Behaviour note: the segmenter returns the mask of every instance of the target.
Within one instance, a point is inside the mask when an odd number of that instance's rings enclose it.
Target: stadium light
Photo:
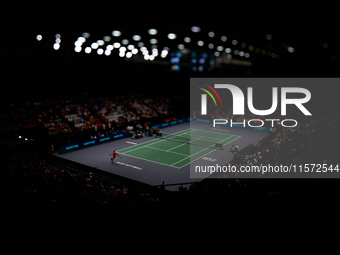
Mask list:
[[[102,46],[106,43],[102,40],[97,40],[97,44],[100,46]]]
[[[149,29],[148,32],[150,35],[155,35],[159,32],[155,29]]]
[[[204,44],[204,42],[200,40],[196,43],[200,46],[203,46]]]
[[[42,34],[41,36],[40,34],[36,36],[37,41],[41,41],[42,39]]]
[[[75,52],[79,52],[78,53],[80,52],[82,48],[79,46],[77,46],[74,48]]]
[[[158,49],[154,48],[153,50],[152,48],[152,54],[154,57],[158,56]]]
[[[200,27],[196,26],[192,26],[191,29],[192,32],[197,33],[201,31]]]
[[[106,43],[107,42],[111,41],[111,37],[109,36],[104,36],[103,39]]]
[[[208,33],[209,38],[210,36],[212,39],[215,35],[215,33],[211,31]]]
[[[78,36],[77,41],[81,41],[79,42],[83,43],[87,40],[86,39],[85,37],[79,37]]]
[[[97,53],[98,55],[102,55],[104,51],[103,49],[99,48],[98,47]]]
[[[121,35],[121,32],[117,30],[113,30],[112,33],[113,36],[118,37]]]
[[[158,40],[154,38],[152,38],[151,40],[150,38],[150,43],[153,44],[157,44]]]
[[[191,39],[190,37],[185,37],[184,40],[186,43],[190,43]]]
[[[98,48],[98,44],[96,43],[92,43],[91,46],[92,49],[97,49]]]
[[[115,42],[113,45],[114,48],[118,48],[122,45],[118,42]]]
[[[90,37],[90,33],[86,32],[85,32],[81,34],[83,35],[82,36],[86,38],[89,38]]]
[[[268,34],[266,36],[267,41],[268,40],[272,40],[272,35]]]
[[[164,49],[163,49],[161,53],[161,57],[164,58],[167,56],[168,52],[168,50]]]
[[[91,47],[86,47],[85,49],[85,53],[89,54],[89,52],[90,54],[92,50]]]
[[[288,47],[287,51],[288,50],[291,54],[292,53],[296,50],[292,47]]]
[[[81,47],[82,46],[82,42],[81,41],[77,41],[73,44],[76,46]]]
[[[176,34],[172,33],[169,33],[168,36],[168,38],[172,40],[176,38],[177,37]]]
[[[226,42],[227,41],[227,37],[226,36],[222,36],[221,39],[221,41]]]
[[[133,35],[132,39],[135,41],[140,41],[141,40],[141,36],[139,35]]]
[[[60,48],[60,44],[58,43],[54,43],[53,48],[55,49],[53,50],[58,50]]]

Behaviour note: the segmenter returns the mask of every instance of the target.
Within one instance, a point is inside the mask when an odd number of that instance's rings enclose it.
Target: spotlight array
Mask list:
[[[111,35],[103,35],[98,38],[93,38],[89,32],[83,32],[74,43],[74,50],[77,54],[83,51],[87,54],[93,54],[109,56],[116,56],[128,58],[137,58],[151,61],[157,58],[163,59],[174,53],[180,52],[184,54],[189,54],[196,51],[198,55],[206,51],[207,57],[190,57],[190,62],[201,66],[195,68],[198,70],[205,70],[206,64],[211,64],[214,59],[222,57],[229,59],[234,57],[239,58],[251,58],[257,56],[267,56],[277,60],[280,56],[271,50],[275,49],[282,52],[282,48],[272,47],[273,36],[269,34],[265,35],[264,39],[266,39],[267,45],[270,43],[271,47],[257,47],[253,45],[237,39],[228,37],[223,33],[220,34],[215,31],[202,29],[198,26],[192,26],[186,34],[182,31],[178,32],[174,31],[166,33],[166,31],[159,31],[154,28],[150,28],[144,31],[135,31],[136,33],[129,31],[112,30]],[[61,35],[56,33],[53,48],[55,50],[59,50],[61,43]],[[170,56],[170,60],[171,64],[178,65],[178,60],[182,58],[177,55],[175,56]],[[284,45],[285,52],[294,53],[296,49],[288,45]],[[35,39],[40,42],[44,37],[39,33]],[[174,66],[172,70],[181,70],[180,66]],[[322,47],[327,48],[327,43],[324,43]],[[335,61],[335,56],[331,59]]]

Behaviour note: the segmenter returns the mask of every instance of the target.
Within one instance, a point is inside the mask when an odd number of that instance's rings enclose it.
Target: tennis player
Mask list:
[[[112,154],[108,154],[111,155],[112,155],[111,162],[114,163],[114,160],[116,157],[117,156],[121,158],[120,155],[118,155],[114,150]]]

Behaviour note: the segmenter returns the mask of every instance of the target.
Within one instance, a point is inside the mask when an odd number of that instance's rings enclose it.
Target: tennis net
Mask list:
[[[178,134],[172,134],[161,132],[157,133],[156,133],[155,137],[157,138],[164,139],[177,142],[190,144],[198,146],[207,147],[215,149],[222,149],[222,144],[219,139],[195,135],[195,136],[188,134],[176,135]]]

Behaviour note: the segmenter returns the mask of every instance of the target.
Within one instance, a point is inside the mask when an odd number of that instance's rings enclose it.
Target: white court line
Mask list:
[[[179,169],[178,167],[172,166],[168,164],[161,163],[156,161],[149,160],[144,158],[133,156],[125,153],[130,153],[132,151],[137,150],[143,148],[147,148],[149,144],[146,143],[150,143],[150,141],[148,141],[138,145],[140,145],[147,144],[147,145],[142,146],[132,150],[130,150],[126,152],[120,152],[120,154],[135,158],[141,159],[147,161],[159,164],[167,166],[170,166]],[[192,131],[190,129],[186,129],[188,130],[180,131],[173,134],[183,133],[182,134]],[[165,139],[160,139],[160,141],[154,142],[153,142],[149,145],[151,145],[167,140]],[[188,156],[183,154],[182,156]],[[132,149],[134,147],[133,145]],[[152,148],[151,146],[150,148]]]
[[[191,155],[190,155],[183,159],[177,162],[176,162],[173,164],[171,165],[174,165],[182,161],[195,155],[201,152],[210,148],[210,149],[212,148],[209,147],[205,148]],[[232,137],[233,136],[229,137],[223,140],[226,140]],[[215,148],[213,151],[216,150]],[[223,141],[222,139],[221,143]]]
[[[199,131],[209,132],[211,133],[218,134],[222,134],[219,132],[217,133],[217,132],[206,130],[197,129],[191,128],[191,129]],[[217,139],[217,138],[216,137],[216,139]]]
[[[191,130],[189,128],[188,130],[180,131],[169,135],[179,136],[184,135],[189,132],[189,134]],[[124,152],[124,153],[128,153],[133,151],[136,150],[147,147],[149,145],[144,145],[146,146],[143,146],[130,150]],[[152,142],[154,141],[150,141],[144,142],[147,143],[151,142],[150,146],[151,145],[155,144],[161,142],[162,142],[166,140],[166,138],[164,139],[159,140],[161,141]],[[182,133],[179,135],[174,135],[178,133]],[[143,144],[139,144],[139,145],[143,145],[145,143],[141,143]]]
[[[177,148],[184,145],[188,144],[189,143],[185,142],[184,143],[177,146],[171,148],[166,151],[169,151],[173,149]],[[202,138],[202,136],[201,136],[189,142],[190,143],[193,141],[197,140],[198,139]]]
[[[142,146],[136,148],[131,150],[126,151],[123,153],[127,153],[143,148],[148,145],[152,145],[157,143],[165,141],[167,139],[159,139],[161,140],[154,142],[156,141],[149,141],[139,144],[140,145],[142,145],[148,143],[152,142],[150,143],[152,144],[149,144]],[[179,132],[173,134],[181,133],[182,132],[182,133],[186,132],[190,132],[190,129],[183,131],[179,131]],[[131,147],[134,148],[135,146]],[[137,144],[136,147],[137,146],[138,146]],[[122,150],[124,150],[123,148]]]
[[[191,155],[190,155],[183,159],[179,161],[178,161],[171,165],[172,166],[178,163],[191,157],[201,152],[210,148],[210,149],[212,148],[208,147],[206,148],[201,150]],[[234,135],[231,136],[223,140],[220,141],[223,142],[224,140],[228,140],[228,139],[233,137]],[[204,155],[202,156],[204,156],[216,150],[215,148],[214,150],[209,152]],[[229,142],[227,144],[235,140],[237,139],[234,139]],[[223,146],[226,145],[225,143]],[[192,162],[187,163],[189,164]],[[239,138],[238,136],[237,140]]]
[[[170,152],[171,153],[180,155],[185,156],[189,156],[186,154],[184,154],[171,151],[167,150],[162,150],[164,149],[157,148],[146,146],[144,147],[147,148],[163,151],[166,152]]]
[[[162,141],[158,141],[150,143],[150,141],[145,142],[141,144],[138,145],[141,145],[146,144],[146,145],[138,147],[138,148],[124,152],[125,153],[119,153],[130,157],[131,157],[155,163],[167,166],[170,166],[174,168],[180,169],[189,164],[201,158],[201,157],[198,158],[181,167],[179,167],[173,166],[176,164],[207,149],[209,149],[209,147],[206,148],[192,155],[188,155],[182,154],[181,155],[186,157],[183,159],[172,164],[171,165],[154,161],[139,157],[133,156],[126,154],[132,151],[143,148],[150,148],[160,150],[162,150],[158,148],[148,147],[148,145],[152,145],[166,140],[168,139],[159,139]],[[216,132],[209,131],[190,128],[189,129],[171,134],[172,135],[174,135],[180,133],[182,134],[176,136],[178,136],[185,135],[189,132],[199,131],[203,131],[214,133],[216,134]],[[225,139],[218,141],[222,142],[236,136],[237,135],[229,135],[229,137]],[[242,136],[238,136],[238,137],[223,145],[224,146],[237,139],[241,137]],[[214,150],[202,155],[202,157],[216,150],[215,148]],[[181,153],[178,153],[170,151],[172,153],[180,154]],[[173,149],[172,147],[170,150]],[[197,138],[198,139],[202,137]]]
[[[229,134],[230,130],[224,130],[215,128],[211,128],[211,130],[221,132],[228,132]]]
[[[221,138],[207,137],[206,136],[194,135],[190,134],[190,139],[192,137],[196,137],[194,136],[198,137],[198,136],[206,139],[205,140],[205,141],[210,140],[216,140],[216,142],[221,141]],[[188,135],[186,134],[185,134],[183,135]],[[195,131],[194,129],[193,131]]]
[[[129,155],[129,154],[120,153],[120,154],[131,157],[143,160],[154,163],[159,164],[166,166],[168,166],[179,169],[181,168],[177,167],[167,164],[163,163],[162,163],[155,161],[150,160],[143,158]]]
[[[205,156],[216,150],[215,148],[213,151],[207,153],[196,159],[192,161],[189,161],[191,162],[187,164],[190,164],[194,162],[199,159],[200,159]],[[238,137],[234,139],[223,145],[224,146],[240,138],[242,136],[238,136]],[[187,165],[182,166],[181,168],[185,166]],[[235,136],[234,134],[233,136]]]
[[[185,142],[182,142],[184,143],[177,146],[171,148],[167,150],[165,150],[171,152],[171,150],[177,148],[186,144],[189,144]]]
[[[181,167],[179,168],[181,168],[189,164],[190,164],[195,161],[205,156],[206,155],[207,155],[216,150],[217,149],[215,149],[211,151],[192,161],[191,161],[187,164]],[[240,138],[242,136],[238,136],[237,138],[230,141],[223,145],[224,146]],[[196,154],[205,150],[205,149],[202,150],[194,154],[189,156],[190,157]],[[227,140],[232,137],[236,135],[232,135],[232,136],[227,138],[221,141]]]

